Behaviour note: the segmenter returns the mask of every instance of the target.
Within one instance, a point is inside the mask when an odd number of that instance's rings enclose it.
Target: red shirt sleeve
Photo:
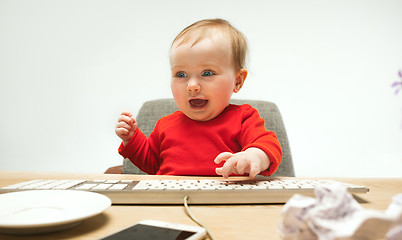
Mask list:
[[[137,129],[133,136],[125,147],[122,142],[118,150],[121,155],[125,158],[127,158],[140,169],[148,174],[155,174],[159,170],[160,164],[159,154],[157,150],[158,143],[156,131],[153,131],[149,139],[143,134],[141,130],[137,128]]]
[[[242,151],[252,147],[258,148],[265,152],[269,158],[270,164],[268,169],[260,173],[260,175],[269,176],[276,172],[281,162],[282,156],[282,151],[279,142],[275,133],[271,131],[267,131],[264,125],[265,121],[260,116],[257,111],[252,107],[247,111],[245,112],[242,124],[241,137],[241,146],[243,146]]]

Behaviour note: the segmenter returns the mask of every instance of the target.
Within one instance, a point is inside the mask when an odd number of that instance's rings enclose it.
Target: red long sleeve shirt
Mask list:
[[[215,164],[214,160],[221,152],[230,152],[235,153],[254,147],[261,149],[268,155],[270,161],[270,165],[268,169],[259,174],[266,176],[272,175],[276,171],[280,164],[282,156],[282,151],[280,145],[274,132],[267,131],[264,126],[264,121],[259,115],[257,110],[246,104],[244,105],[230,105],[217,117],[208,121],[196,121],[189,118],[179,111],[160,119],[148,139],[138,128],[134,135],[126,146],[120,145],[119,152],[123,157],[127,158],[143,171],[149,174],[165,175],[202,175],[207,176],[216,175],[215,168],[220,167],[225,163]]]

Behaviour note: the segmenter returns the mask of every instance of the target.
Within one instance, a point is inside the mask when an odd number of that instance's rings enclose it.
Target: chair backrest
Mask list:
[[[283,153],[282,161],[277,171],[273,176],[284,176],[293,177],[295,176],[292,158],[286,130],[278,107],[272,102],[256,100],[248,100],[232,99],[231,103],[239,105],[244,104],[249,104],[258,110],[259,114],[265,121],[265,125],[266,129],[275,132],[281,145]],[[145,135],[148,137],[153,130],[158,120],[162,117],[170,114],[178,110],[178,109],[173,99],[160,99],[145,102],[138,113],[136,119],[138,126]],[[128,174],[146,174],[140,170],[127,159],[124,159],[123,164],[123,173]]]

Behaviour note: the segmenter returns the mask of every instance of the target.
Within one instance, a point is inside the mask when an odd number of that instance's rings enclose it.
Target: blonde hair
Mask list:
[[[201,20],[194,23],[184,29],[177,35],[172,44],[172,47],[177,41],[179,46],[182,44],[190,42],[191,40],[193,41],[192,46],[208,36],[212,39],[214,30],[221,30],[221,32],[229,37],[231,45],[232,50],[232,54],[235,66],[236,72],[246,67],[246,57],[248,49],[246,37],[239,31],[231,25],[228,21],[221,19],[204,19],[206,20]],[[196,35],[194,38],[194,33],[198,33]]]

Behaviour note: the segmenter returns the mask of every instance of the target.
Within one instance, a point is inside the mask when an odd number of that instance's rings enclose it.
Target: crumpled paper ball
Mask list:
[[[282,210],[282,221],[278,227],[278,231],[282,238],[286,240],[342,240],[363,239],[368,240],[381,238],[385,237],[390,240],[402,239],[402,194],[396,195],[391,204],[385,212],[367,209],[364,209],[353,197],[344,186],[337,184],[329,184],[320,186],[315,189],[316,198],[308,197],[296,194],[285,204]]]

